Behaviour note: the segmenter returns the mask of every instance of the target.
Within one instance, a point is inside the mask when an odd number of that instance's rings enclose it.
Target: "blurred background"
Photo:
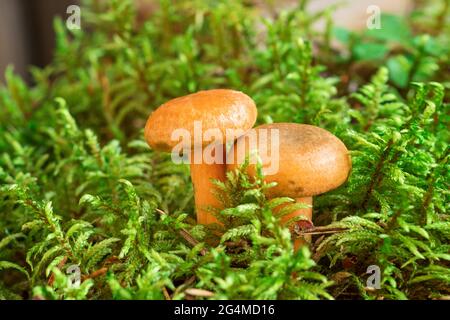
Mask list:
[[[67,16],[66,11],[67,7],[71,4],[78,4],[78,0],[0,0],[0,78],[3,82],[5,69],[8,64],[13,64],[16,72],[29,80],[27,72],[27,66],[31,64],[38,66],[43,66],[50,62],[54,43],[54,37],[52,21],[54,17],[58,15],[62,17]]]
[[[51,61],[54,43],[54,36],[52,23],[55,16],[66,18],[70,15],[66,13],[68,5],[80,5],[80,0],[0,0],[0,82],[3,82],[5,69],[10,64],[14,65],[14,70],[28,81],[30,78],[27,71],[29,65],[44,66]],[[403,15],[409,11],[412,5],[410,0],[354,0],[350,1],[330,0],[312,0],[307,9],[313,11],[338,3],[347,3],[332,14],[336,25],[354,30],[366,27],[366,20],[369,15],[366,11],[369,5],[378,5],[383,13],[392,13]],[[276,11],[296,5],[299,1],[295,0],[242,0],[250,5],[254,5],[261,11],[261,15],[268,15]],[[150,19],[153,11],[158,9],[158,0],[135,0],[141,19]],[[81,5],[81,24],[83,19],[83,11]],[[195,1],[193,0],[172,0],[176,1]],[[324,27],[318,24],[317,28]]]

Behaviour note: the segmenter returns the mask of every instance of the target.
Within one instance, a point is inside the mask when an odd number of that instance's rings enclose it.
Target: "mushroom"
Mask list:
[[[254,101],[244,93],[237,91],[225,89],[212,89],[191,94],[168,101],[159,107],[149,116],[145,128],[145,137],[148,144],[155,150],[172,153],[172,160],[174,155],[182,154],[189,159],[191,174],[191,178],[194,188],[195,203],[198,223],[203,224],[218,223],[217,219],[207,210],[211,207],[222,208],[221,204],[214,194],[214,186],[211,179],[225,181],[226,165],[226,144],[231,143],[241,135],[253,127],[257,116],[257,111]],[[184,138],[180,143],[180,137]]]
[[[255,150],[262,162],[262,169],[266,182],[277,182],[276,186],[267,190],[268,198],[287,196],[295,199],[297,203],[309,204],[310,208],[300,209],[282,217],[281,222],[285,223],[295,217],[302,216],[312,221],[312,212],[313,196],[321,194],[336,188],[347,180],[351,167],[351,160],[347,149],[343,142],[329,132],[321,128],[311,125],[288,123],[274,123],[259,126],[251,130],[237,140],[234,145],[229,151],[227,157],[227,170],[233,170],[242,164],[246,157],[250,157],[250,164],[247,169],[249,176],[255,176],[255,158],[251,150]],[[295,251],[311,237],[306,237],[303,239],[297,238],[294,243]]]

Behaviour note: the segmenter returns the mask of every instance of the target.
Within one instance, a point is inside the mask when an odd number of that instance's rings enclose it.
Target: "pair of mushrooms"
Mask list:
[[[216,135],[215,139],[191,139],[186,142],[190,155],[190,165],[198,223],[207,225],[218,221],[208,210],[210,206],[221,209],[221,204],[214,194],[213,178],[224,182],[227,170],[232,170],[240,165],[245,157],[254,151],[249,148],[249,144],[244,143],[246,155],[236,156],[241,149],[237,148],[240,140],[247,138],[253,129],[258,140],[261,132],[274,129],[278,130],[278,141],[267,141],[267,149],[263,155],[259,150],[255,150],[261,158],[275,150],[279,153],[278,171],[273,174],[266,174],[264,164],[266,159],[262,159],[264,173],[266,182],[277,182],[276,186],[269,189],[267,196],[271,198],[285,196],[293,198],[298,202],[310,205],[307,209],[297,210],[283,217],[280,222],[284,223],[298,216],[303,216],[310,221],[312,220],[312,197],[336,188],[346,181],[351,168],[351,161],[345,145],[336,137],[324,129],[309,125],[289,123],[276,123],[262,125],[252,129],[257,117],[257,111],[254,101],[242,92],[223,89],[213,89],[199,92],[171,100],[157,108],[149,117],[145,129],[145,139],[152,148],[159,151],[172,152],[179,142],[171,137],[174,131],[181,128],[194,135],[194,121],[200,121],[204,130],[218,130],[222,135]],[[195,152],[199,152],[212,143],[217,144],[215,149],[223,152],[217,156],[222,159],[222,163],[193,162]],[[305,239],[297,238],[294,244],[295,250],[304,243]],[[243,134],[239,137],[227,134],[231,130],[240,130]],[[250,165],[247,170],[250,176],[255,175],[255,165]],[[233,143],[227,158],[227,147],[228,143]]]

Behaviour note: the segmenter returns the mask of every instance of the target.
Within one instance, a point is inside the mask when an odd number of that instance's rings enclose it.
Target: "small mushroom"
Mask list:
[[[208,224],[218,222],[216,218],[208,211],[209,206],[221,209],[222,205],[213,192],[214,186],[210,179],[225,180],[226,166],[226,144],[234,142],[238,137],[253,127],[256,120],[257,110],[253,100],[242,92],[225,89],[212,89],[191,94],[168,101],[159,107],[149,116],[145,128],[145,137],[148,144],[155,150],[176,153],[182,153],[187,150],[190,164],[191,178],[194,188],[194,193],[198,224]],[[211,156],[209,160],[204,159],[205,152]],[[185,139],[180,142],[182,135]]]
[[[295,199],[297,203],[303,203],[311,206],[306,209],[300,209],[282,217],[281,222],[285,223],[296,216],[303,216],[312,221],[312,212],[313,196],[321,194],[336,188],[347,180],[351,167],[351,160],[347,149],[341,140],[329,132],[321,128],[311,125],[288,123],[274,123],[259,126],[251,130],[237,140],[228,154],[227,163],[227,170],[233,170],[241,164],[248,155],[251,161],[255,150],[262,162],[262,170],[265,175],[265,181],[278,183],[275,187],[268,189],[267,194],[269,198],[286,196]],[[255,176],[255,162],[253,158],[247,170],[250,176]],[[295,251],[305,242],[298,237],[294,244]],[[278,133],[273,136],[273,130]],[[306,240],[311,236],[304,236]],[[257,135],[255,139],[250,137]],[[278,169],[274,173],[274,167]],[[252,139],[255,143],[251,144]]]

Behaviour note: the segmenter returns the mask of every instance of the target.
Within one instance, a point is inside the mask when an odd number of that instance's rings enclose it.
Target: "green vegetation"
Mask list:
[[[188,287],[210,291],[216,299],[430,299],[450,296],[449,127],[450,9],[446,0],[417,2],[414,11],[406,18],[382,15],[382,29],[355,32],[333,27],[329,9],[313,14],[304,10],[308,1],[299,1],[298,7],[263,19],[249,1],[160,1],[159,8],[145,21],[139,19],[132,1],[85,1],[82,10],[82,29],[69,31],[61,20],[54,20],[57,39],[53,63],[43,69],[32,68],[34,85],[28,86],[8,68],[5,87],[0,87],[0,299],[182,299],[189,296]],[[290,230],[281,226],[271,210],[279,204],[293,201],[287,198],[266,200],[262,175],[252,182],[242,171],[230,172],[227,182],[217,186],[226,193],[223,200],[227,207],[221,214],[227,230],[221,238],[207,228],[196,224],[188,166],[172,164],[170,156],[152,151],[143,140],[143,128],[151,110],[167,100],[199,90],[221,87],[240,90],[253,97],[258,107],[259,123],[284,121],[314,124],[330,131],[343,140],[352,154],[353,168],[348,182],[338,189],[315,198],[314,225],[345,229],[341,232],[315,236],[312,246],[293,254]],[[374,264],[382,268],[381,290],[366,289],[367,267]],[[81,269],[81,286],[73,286],[67,268],[75,264]],[[320,32],[312,27],[319,19],[327,26]]]

